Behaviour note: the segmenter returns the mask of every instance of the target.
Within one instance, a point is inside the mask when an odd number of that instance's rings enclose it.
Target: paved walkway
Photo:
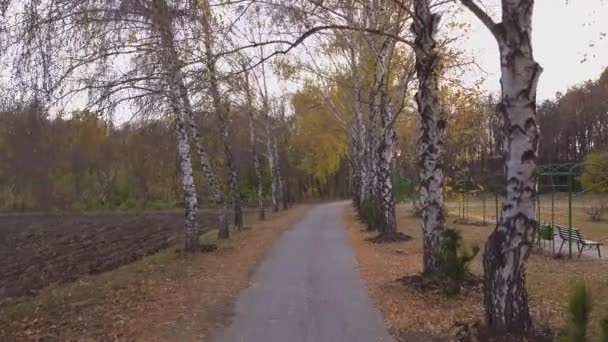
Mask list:
[[[219,342],[359,342],[394,341],[384,327],[379,311],[375,308],[357,271],[355,257],[346,237],[342,216],[342,210],[347,201],[320,205],[311,210],[303,220],[281,236],[274,244],[266,259],[254,275],[250,287],[241,293],[236,303],[235,314],[232,323],[217,334],[212,341]]]

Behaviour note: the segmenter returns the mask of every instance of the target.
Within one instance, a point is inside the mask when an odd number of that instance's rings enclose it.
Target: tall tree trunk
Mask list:
[[[365,136],[365,127],[361,105],[361,81],[358,68],[359,64],[357,53],[357,39],[358,35],[353,31],[349,37],[349,61],[352,81],[353,83],[353,119],[351,129],[351,165],[352,169],[351,188],[351,192],[355,206],[359,210],[361,209],[363,194],[363,178],[365,173],[363,169],[365,165],[364,161],[366,145]],[[354,15],[355,7],[353,2],[347,11],[347,19],[350,24],[354,24]]]
[[[446,115],[440,103],[438,87],[439,57],[435,39],[441,15],[431,13],[428,0],[414,0],[414,16],[411,28],[415,36],[416,71],[419,85],[416,100],[420,117],[420,133],[418,145],[420,184],[420,201],[422,212],[423,246],[423,273],[428,275],[436,272],[438,267],[435,252],[439,245],[442,232],[445,230],[446,220],[446,214],[443,184],[443,165],[445,157]]]
[[[534,59],[531,39],[532,35],[532,17],[534,4],[534,0],[502,0],[502,22],[497,24],[472,1],[466,0],[462,3],[469,8],[487,27],[498,42],[501,64],[501,101],[496,110],[503,116],[505,158],[506,192],[498,225],[486,243],[483,262],[485,283],[484,292],[486,319],[488,325],[498,332],[516,332],[527,331],[532,327],[525,284],[526,262],[533,244],[534,231],[538,224],[535,217],[536,202],[537,166],[539,132],[536,117],[536,97],[537,85],[542,69]]]
[[[394,200],[391,168],[394,155],[395,135],[393,125],[395,118],[388,94],[388,88],[383,88],[381,96],[381,134],[378,145],[378,163],[377,167],[378,177],[378,195],[382,212],[383,220],[382,225],[379,227],[380,237],[385,240],[394,240],[398,234]]]
[[[388,83],[388,70],[390,63],[390,56],[394,47],[394,43],[387,41],[378,52],[376,57],[377,73],[377,81],[379,103],[380,125],[379,137],[377,145],[377,166],[376,170],[378,174],[377,195],[382,213],[382,223],[379,228],[380,238],[387,241],[391,241],[398,238],[398,233],[395,209],[395,204],[393,192],[392,175],[391,169],[394,156],[395,137],[394,124],[397,115],[393,109],[393,104],[389,94]],[[409,80],[405,82],[404,92],[406,91]]]
[[[179,106],[174,99],[171,99],[172,105],[172,109],[174,112],[180,164],[180,168],[182,173],[182,186],[184,195],[185,209],[185,245],[184,250],[188,252],[194,252],[198,250],[200,245],[198,229],[197,214],[198,202],[191,161],[188,139],[183,117],[179,110]]]
[[[249,81],[249,76],[247,72],[245,76],[246,78],[246,89],[247,105],[249,113],[249,124],[250,142],[253,156],[254,166],[255,171],[258,184],[257,186],[258,208],[258,216],[259,220],[265,220],[265,211],[263,193],[263,183],[262,170],[257,150],[257,140],[255,128],[255,115],[253,105],[253,96],[251,92]]]
[[[272,202],[273,212],[278,212],[280,208],[279,207],[279,201],[277,192],[279,187],[278,185],[277,166],[278,165],[275,160],[275,156],[272,137],[273,133],[271,119],[268,114],[268,110],[265,105],[265,119],[266,141],[267,157],[269,165],[269,169],[271,182],[271,196]]]
[[[228,124],[227,120],[228,112],[228,106],[221,100],[214,54],[213,53],[213,39],[210,24],[211,14],[208,2],[205,0],[202,5],[203,13],[201,16],[201,20],[205,34],[204,38],[206,63],[209,79],[209,88],[213,102],[214,110],[219,125],[220,137],[224,150],[228,171],[229,186],[231,194],[234,214],[234,223],[237,229],[243,228],[243,218],[238,181],[238,175],[230,142],[230,138],[228,132]]]
[[[183,81],[183,77],[179,77],[181,81],[179,85],[180,89],[180,96],[184,105],[184,109],[188,120],[191,134],[194,140],[202,170],[207,181],[208,188],[218,209],[218,239],[225,239],[229,238],[229,228],[226,216],[227,209],[225,200],[218,183],[217,178],[211,164],[209,156],[205,151],[203,139],[196,121],[195,115],[190,102],[188,91]]]
[[[241,229],[244,223],[243,219],[243,215],[238,182],[238,175],[230,142],[229,137],[227,123],[224,115],[220,114],[218,118],[220,122],[221,139],[223,144],[229,173],[229,184],[232,200],[234,215],[234,223],[237,229]]]
[[[288,205],[286,200],[284,182],[285,184],[280,168],[280,157],[277,144],[276,138],[273,134],[272,139],[272,145],[274,157],[274,165],[275,169],[274,173],[277,178],[277,195],[278,193],[277,200],[279,201],[282,208],[284,210],[288,209]]]
[[[256,137],[255,133],[254,126],[253,114],[250,114],[250,139],[252,146],[252,150],[257,181],[258,183],[257,187],[258,207],[258,214],[259,220],[265,220],[265,208],[264,204],[263,183],[262,170],[257,151],[257,148],[255,147],[256,141]]]
[[[377,180],[377,129],[378,131],[376,115],[377,110],[376,105],[376,95],[372,94],[370,97],[370,103],[368,113],[368,121],[366,127],[366,141],[365,160],[362,162],[366,164],[362,170],[362,201],[371,200],[376,200]]]
[[[167,96],[169,97],[170,105],[174,115],[181,173],[182,173],[182,187],[184,195],[185,209],[185,251],[190,252],[194,252],[198,250],[200,245],[198,230],[198,224],[196,219],[198,203],[190,155],[190,149],[183,110],[178,93],[181,80],[180,75],[180,68],[178,61],[172,53],[174,50],[172,19],[166,4],[164,0],[154,0],[153,7],[154,12],[152,22],[160,27],[161,41],[161,60],[165,68],[164,77],[168,89]]]

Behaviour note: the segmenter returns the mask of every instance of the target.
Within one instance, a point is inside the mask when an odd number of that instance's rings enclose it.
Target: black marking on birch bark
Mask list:
[[[530,150],[526,150],[522,155],[521,159],[522,163],[526,163],[531,161],[535,161],[536,159],[536,155],[535,151]]]

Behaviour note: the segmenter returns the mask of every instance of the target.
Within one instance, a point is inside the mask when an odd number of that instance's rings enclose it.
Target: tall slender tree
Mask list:
[[[182,183],[185,201],[185,215],[186,219],[185,228],[185,250],[189,252],[196,251],[199,247],[198,224],[196,220],[196,215],[198,204],[196,189],[194,182],[190,153],[190,148],[186,126],[186,120],[185,115],[179,94],[180,84],[183,80],[180,74],[180,66],[173,51],[175,51],[173,33],[173,18],[165,0],[153,0],[151,8],[152,12],[151,25],[151,30],[154,31],[158,30],[160,37],[160,48],[161,61],[165,67],[164,78],[168,90],[166,93],[174,116],[180,163],[180,167],[182,172]]]
[[[532,326],[529,310],[527,290],[525,285],[526,263],[533,244],[534,230],[538,225],[535,215],[539,132],[536,115],[536,94],[538,82],[542,69],[538,62],[534,59],[532,43],[532,19],[534,0],[502,0],[502,21],[498,24],[472,0],[461,0],[462,4],[468,8],[491,32],[498,44],[500,54],[501,74],[501,100],[496,110],[503,116],[506,190],[498,224],[486,243],[483,262],[485,283],[484,292],[486,320],[488,325],[497,331],[518,332],[529,330]]]
[[[227,102],[222,100],[219,87],[218,76],[216,65],[216,57],[213,50],[214,37],[211,27],[212,15],[208,0],[201,0],[197,2],[200,6],[202,11],[201,20],[204,33],[205,61],[209,86],[209,91],[212,98],[215,115],[219,125],[220,137],[224,150],[225,157],[228,170],[228,178],[234,214],[234,225],[239,229],[243,227],[243,217],[238,180],[238,174],[232,150],[228,128],[228,123],[229,107]]]
[[[195,114],[191,104],[190,95],[185,83],[181,68],[180,56],[177,53],[173,39],[173,22],[172,13],[164,0],[154,0],[153,7],[155,9],[153,22],[155,26],[161,33],[161,43],[163,55],[168,55],[163,60],[163,66],[172,72],[174,84],[169,89],[177,95],[178,95],[180,100],[185,122],[189,128],[190,134],[195,143],[195,145],[201,167],[207,181],[207,185],[215,203],[218,207],[218,237],[222,239],[230,237],[226,217],[226,207],[224,197],[219,188],[218,182],[209,157],[205,149],[203,137],[197,123]],[[167,60],[171,60],[173,64],[168,64]]]
[[[258,217],[261,221],[265,219],[265,214],[264,197],[263,186],[262,167],[259,159],[257,147],[257,136],[255,126],[255,111],[253,102],[253,98],[248,71],[245,74],[245,81],[244,88],[245,86],[246,107],[248,112],[249,124],[249,140],[251,147],[257,181]]]
[[[418,90],[416,96],[416,101],[420,118],[420,133],[418,143],[418,164],[420,180],[420,201],[422,212],[423,250],[423,274],[432,274],[436,272],[438,265],[435,257],[442,232],[445,230],[446,218],[443,171],[444,166],[447,117],[440,101],[438,80],[439,74],[440,57],[436,40],[437,32],[441,16],[431,12],[429,0],[413,0],[414,11],[411,29],[415,36],[414,49],[416,60],[416,72],[418,80]]]

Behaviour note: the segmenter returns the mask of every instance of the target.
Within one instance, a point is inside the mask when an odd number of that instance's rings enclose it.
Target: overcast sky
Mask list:
[[[552,99],[557,91],[564,92],[571,86],[590,79],[597,79],[602,70],[608,66],[608,0],[537,0],[533,21],[533,40],[535,57],[544,70],[539,83],[538,100]],[[500,89],[499,85],[500,71],[497,46],[493,38],[478,20],[467,14],[465,19],[473,24],[468,40],[463,45],[470,55],[475,57],[478,64],[487,72],[484,89],[497,94]],[[480,71],[468,76],[472,79],[478,78]],[[495,11],[497,7],[489,8]]]

